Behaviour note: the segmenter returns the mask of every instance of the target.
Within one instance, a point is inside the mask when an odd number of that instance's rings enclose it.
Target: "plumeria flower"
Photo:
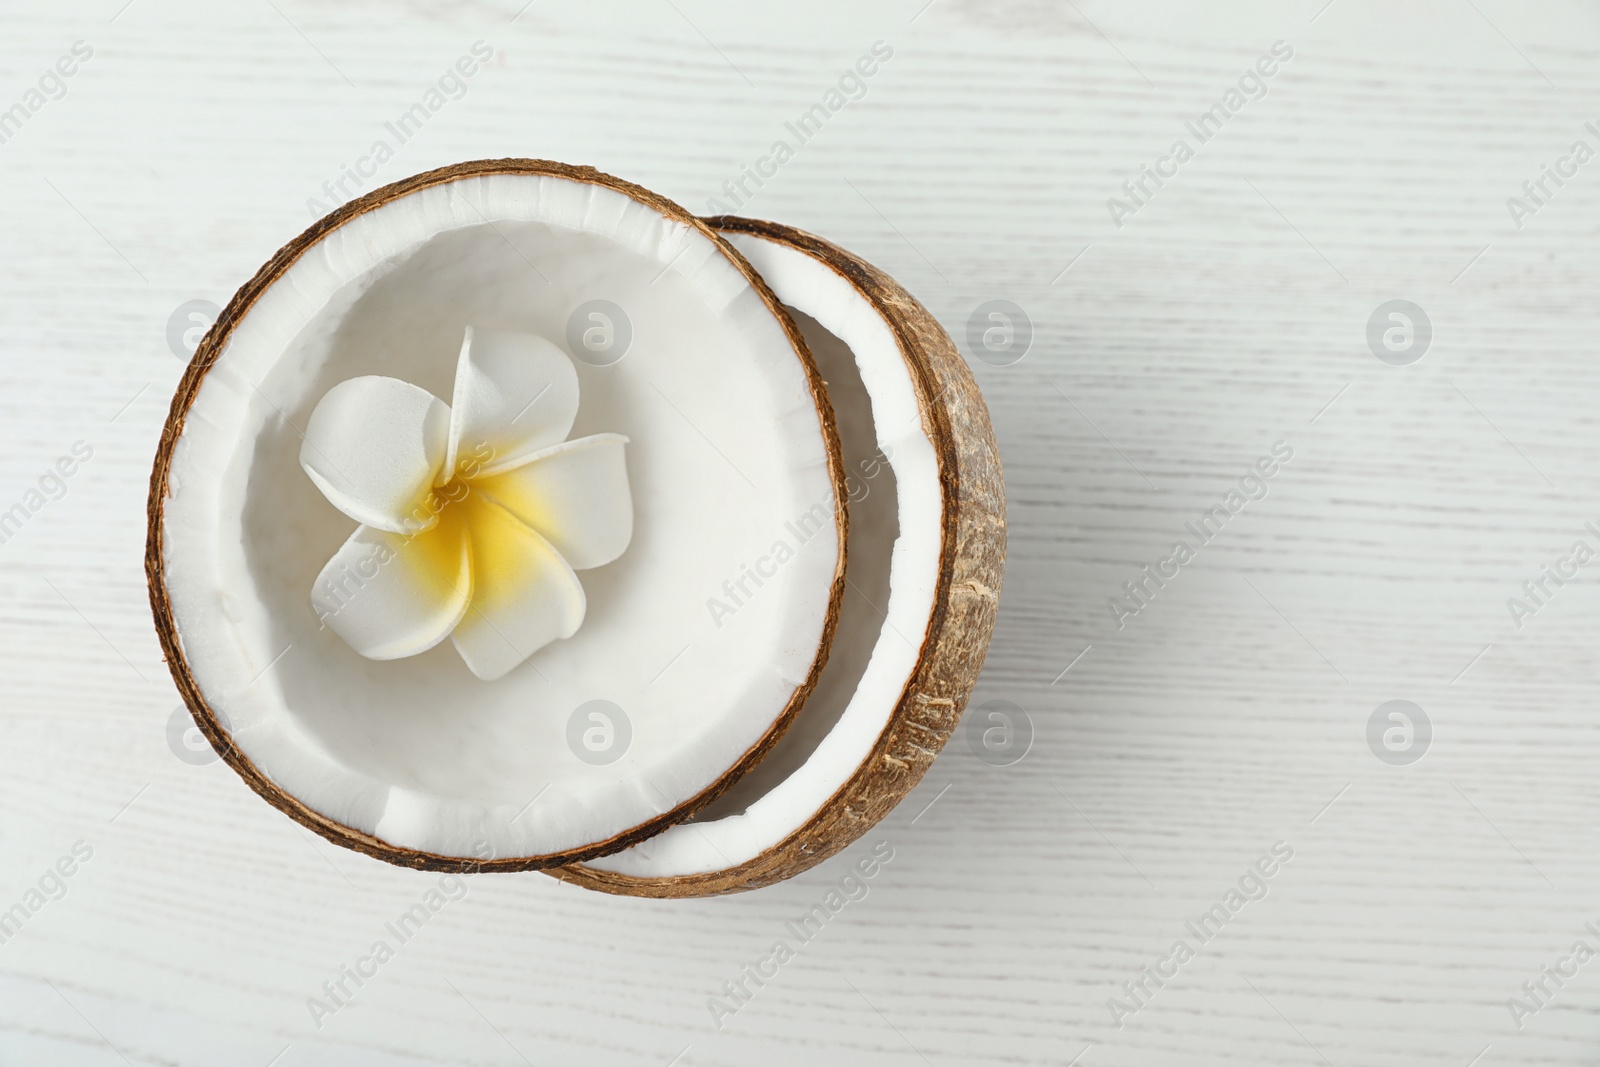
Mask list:
[[[539,335],[466,328],[450,405],[415,385],[387,376],[354,377],[331,388],[312,412],[299,457],[304,470],[333,505],[361,524],[316,578],[311,599],[320,619],[362,656],[380,661],[417,655],[449,637],[468,667],[482,680],[498,679],[551,641],[572,636],[584,619],[587,598],[575,572],[616,560],[631,540],[633,515],[624,457],[626,438],[613,432],[566,440],[577,414],[579,391],[576,370],[564,352]]]

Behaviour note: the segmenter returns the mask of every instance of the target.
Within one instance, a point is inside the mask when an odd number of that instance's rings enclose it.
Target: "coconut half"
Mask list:
[[[331,841],[397,864],[438,870],[547,868],[625,848],[694,813],[763,759],[817,686],[841,614],[846,546],[845,476],[830,404],[806,344],[760,274],[717,232],[670,201],[594,170],[529,159],[466,163],[406,179],[343,206],[290,243],[235,295],[197,351],[173,401],[152,473],[146,565],[156,626],[174,678],[200,729],[246,782],[273,805]],[[406,659],[365,659],[320,620],[309,596],[320,572],[356,527],[301,469],[300,454],[311,413],[335,385],[366,375],[400,380],[449,404],[467,328],[541,337],[571,356],[579,397],[571,436],[622,435],[633,508],[632,541],[617,559],[580,573],[587,609],[579,626],[491,682],[475,677],[447,641]],[[934,481],[979,469],[999,479],[984,421],[979,459],[964,459],[960,439],[982,414],[975,390],[942,349],[938,358],[909,354],[894,419],[928,420],[924,439],[895,462],[916,463],[911,518],[927,525],[907,602],[892,617],[927,640],[908,708],[886,750],[889,789],[908,787],[937,745],[905,734],[913,722],[949,729],[976,659],[939,653],[951,641],[986,641],[999,566],[961,563],[973,514],[998,515],[998,504],[939,498]],[[885,318],[923,354],[949,342],[912,302]],[[869,319],[858,298],[822,309]],[[857,815],[867,817],[888,793],[875,786]],[[591,328],[602,330],[603,359],[588,349]],[[894,682],[872,687],[887,709]],[[790,549],[775,566],[771,549],[781,538]]]
[[[887,814],[919,781],[953,730],[979,673],[995,621],[1006,544],[1002,474],[988,413],[968,368],[938,321],[901,286],[863,260],[815,236],[778,224],[724,217],[709,220],[747,257],[798,321],[825,379],[838,423],[847,476],[849,522],[846,594],[831,657],[797,719],[766,760],[700,814],[624,851],[548,873],[576,884],[611,893],[658,897],[700,896],[753,889],[796,875],[846,847]]]

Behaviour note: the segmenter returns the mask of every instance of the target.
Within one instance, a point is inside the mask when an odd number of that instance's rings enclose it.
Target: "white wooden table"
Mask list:
[[[0,506],[23,505],[0,555],[0,911],[21,903],[27,920],[0,948],[0,1063],[66,1065],[818,1064],[1345,1065],[1593,1064],[1600,1055],[1600,962],[1570,958],[1576,940],[1600,951],[1600,713],[1595,706],[1598,562],[1513,616],[1507,602],[1600,528],[1595,334],[1600,159],[1577,166],[1572,142],[1600,147],[1600,13],[1593,4],[1463,0],[1202,5],[1025,0],[746,5],[708,0],[358,4],[279,0],[8,3],[0,20],[0,109],[25,105],[0,153]],[[522,154],[597,165],[703,210],[880,40],[894,55],[739,210],[811,228],[870,257],[915,290],[959,338],[981,302],[1011,300],[1032,322],[1031,348],[1006,367],[976,360],[1008,471],[1012,545],[999,628],[974,704],[1007,699],[1027,710],[1033,744],[1009,767],[979,760],[959,735],[914,795],[848,856],[888,841],[894,860],[720,1029],[707,1004],[839,881],[843,860],[742,898],[663,904],[591,895],[538,875],[477,877],[319,1028],[306,1005],[436,881],[327,846],[261,803],[222,763],[184,762],[168,739],[177,702],[150,625],[141,569],[147,467],[181,365],[166,337],[174,308],[226,296],[311,218],[308,207],[479,39],[497,57],[362,186],[465,158]],[[1432,334],[1420,361],[1385,363],[1368,343],[1368,318],[1394,299],[1423,308]],[[1186,531],[1281,440],[1294,454],[1206,544]],[[1199,547],[1137,614],[1118,621],[1108,604],[1182,538]],[[1413,701],[1432,725],[1398,753],[1368,740],[1368,719],[1389,700]],[[1291,52],[1208,140],[1189,131],[1280,40]],[[1229,911],[1226,894],[1276,842],[1293,857],[1259,882],[1267,895]],[[93,54],[36,99],[26,94],[80,40]],[[1170,174],[1116,214],[1108,204],[1146,165]],[[78,442],[93,454],[58,483],[42,476]],[[1227,921],[1204,941],[1188,928],[1216,904]],[[1572,175],[1527,199],[1545,164]]]

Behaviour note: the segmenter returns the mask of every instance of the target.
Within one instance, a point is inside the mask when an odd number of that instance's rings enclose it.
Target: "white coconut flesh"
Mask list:
[[[242,755],[276,787],[318,815],[395,847],[450,857],[537,857],[583,849],[626,833],[701,795],[774,729],[820,654],[839,551],[826,437],[803,363],[781,322],[726,253],[702,233],[614,189],[556,176],[493,174],[428,186],[346,220],[303,254],[249,307],[201,384],[173,452],[163,523],[164,578],[183,655],[205,701]],[[493,682],[478,679],[447,641],[416,656],[379,661],[362,657],[319,620],[309,598],[315,578],[357,525],[326,498],[300,465],[301,434],[318,402],[338,383],[373,374],[413,383],[449,404],[465,328],[532,333],[567,349],[568,316],[593,298],[624,308],[633,337],[624,357],[603,367],[575,359],[580,401],[570,435],[623,434],[634,518],[631,543],[613,563],[579,572],[587,605],[581,626]],[[614,763],[586,761],[569,744],[569,719],[597,699],[623,710],[631,738]],[[707,605],[783,539],[793,551],[724,617]]]
[[[794,315],[828,385],[845,461],[850,502],[846,593],[828,664],[793,725],[765,760],[692,820],[672,827],[624,851],[585,862],[587,868],[641,878],[667,878],[728,870],[773,848],[817,815],[866,759],[891,718],[917,664],[935,602],[941,544],[942,499],[934,445],[926,433],[909,370],[888,325],[862,293],[822,261],[794,247],[751,234],[726,234]]]

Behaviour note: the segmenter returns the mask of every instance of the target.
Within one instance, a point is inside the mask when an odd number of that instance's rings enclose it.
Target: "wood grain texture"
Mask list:
[[[1593,1064],[1600,1047],[1600,963],[1589,962],[1518,1029],[1505,1004],[1600,922],[1600,724],[1594,693],[1600,595],[1587,568],[1517,628],[1506,604],[1599,520],[1594,332],[1600,161],[1587,163],[1517,228],[1505,203],[1600,122],[1600,19],[1591,5],[1341,0],[1283,5],[941,0],[876,6],[539,2],[393,4],[5,5],[0,111],[81,39],[95,54],[0,150],[0,512],[82,440],[94,454],[0,548],[0,910],[12,906],[80,839],[94,854],[0,951],[0,1064],[760,1064],[1409,1065]],[[319,1029],[305,1004],[441,877],[395,869],[327,845],[261,802],[224,765],[181,762],[166,740],[176,704],[145,605],[141,570],[145,479],[182,362],[167,347],[168,316],[190,298],[220,302],[310,219],[306,204],[479,38],[499,53],[366,187],[464,159],[533,155],[600,167],[701,211],[880,39],[895,53],[738,211],[824,234],[894,275],[961,340],[979,303],[1008,298],[1032,319],[1032,349],[1010,367],[974,360],[1008,476],[1009,562],[995,639],[973,703],[1010,699],[1030,713],[1033,747],[1009,768],[978,761],[961,730],[911,797],[855,848],[788,883],[732,898],[669,902],[603,897],[533,875],[477,876]],[[1279,440],[1295,455],[1122,630],[1106,605]],[[881,838],[895,858],[719,1030],[706,1006]],[[1105,205],[1280,39],[1294,58],[1119,229]],[[1106,1007],[1279,840],[1295,858],[1120,1029]],[[1389,699],[1416,701],[1435,727],[1431,750],[1413,766],[1389,766],[1367,747],[1367,719]],[[1367,319],[1392,298],[1423,306],[1435,333],[1420,363],[1390,367],[1367,348]]]

